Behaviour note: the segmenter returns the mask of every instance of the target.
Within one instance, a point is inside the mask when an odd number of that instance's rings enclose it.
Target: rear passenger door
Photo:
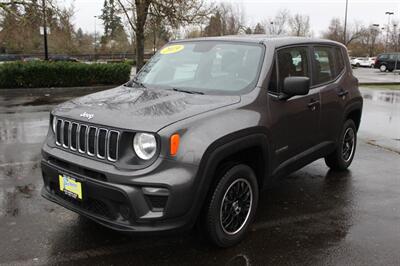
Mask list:
[[[295,96],[286,100],[280,100],[278,96],[282,90],[284,79],[291,76],[302,76],[311,77],[310,46],[296,46],[286,48],[279,49],[276,54],[277,59],[269,90],[270,95],[269,110],[272,125],[271,126],[273,148],[275,155],[277,165],[287,161],[297,155],[314,146],[318,135],[319,103],[319,95],[318,90],[310,90],[309,95]]]
[[[342,128],[344,108],[348,92],[346,83],[344,53],[343,49],[338,46],[313,46],[313,90],[320,91],[321,103],[321,114],[319,133],[317,140],[319,143],[324,142],[336,142],[336,139]]]

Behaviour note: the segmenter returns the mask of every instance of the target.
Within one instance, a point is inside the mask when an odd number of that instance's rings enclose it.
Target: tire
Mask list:
[[[385,65],[381,65],[379,68],[381,72],[386,72],[387,70],[387,66]]]
[[[360,63],[356,63],[356,67],[359,68],[360,67]]]
[[[347,169],[351,164],[353,160],[356,149],[357,139],[357,132],[355,124],[353,120],[349,119],[344,124],[336,150],[327,156],[325,158],[325,162],[327,166],[333,170],[338,171],[343,171]]]
[[[256,177],[253,170],[246,165],[242,164],[231,167],[221,178],[209,198],[206,202],[203,220],[203,226],[210,241],[214,244],[220,247],[229,247],[237,244],[244,238],[249,226],[253,220],[255,215],[258,202],[258,185]]]
[[[372,64],[371,63],[370,68],[374,68],[374,64]]]

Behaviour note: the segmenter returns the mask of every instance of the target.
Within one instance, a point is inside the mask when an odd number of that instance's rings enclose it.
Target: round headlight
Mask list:
[[[53,117],[52,124],[52,128],[54,134],[56,131],[56,127],[57,121],[56,117]]]
[[[147,160],[151,159],[155,154],[157,149],[157,145],[155,136],[153,134],[145,133],[136,133],[134,137],[133,143],[133,147],[136,154],[140,159]]]

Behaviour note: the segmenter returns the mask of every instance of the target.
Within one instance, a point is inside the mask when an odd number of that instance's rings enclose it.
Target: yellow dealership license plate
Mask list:
[[[82,183],[77,181],[75,179],[65,175],[64,175],[59,174],[59,186],[61,191],[72,198],[81,200],[83,199],[82,190]]]

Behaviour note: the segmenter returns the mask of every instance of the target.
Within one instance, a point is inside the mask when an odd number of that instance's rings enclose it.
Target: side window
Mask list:
[[[378,57],[381,61],[383,59],[388,59],[389,55],[388,57],[388,54],[383,54]]]
[[[313,85],[316,85],[328,82],[334,79],[335,77],[334,61],[333,54],[333,49],[329,47],[314,47],[314,56],[313,60],[314,68],[314,80]]]
[[[278,86],[279,90],[282,90],[283,82],[286,77],[295,76],[305,76],[310,77],[308,59],[308,47],[294,47],[290,48],[283,49],[278,51],[277,56],[278,54]]]
[[[343,56],[342,49],[338,47],[336,47],[335,50],[335,56],[336,60],[335,69],[335,76],[337,76],[341,73],[344,68],[344,61]]]

